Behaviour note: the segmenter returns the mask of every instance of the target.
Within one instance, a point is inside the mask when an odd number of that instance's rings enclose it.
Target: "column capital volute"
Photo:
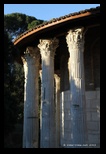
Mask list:
[[[34,47],[28,46],[25,51],[23,56],[21,58],[23,62],[23,64],[25,64],[31,62],[30,64],[33,63],[31,64],[39,65],[40,53],[40,52],[38,47]]]
[[[56,38],[52,38],[54,39],[51,38],[49,39],[41,39],[39,40],[40,44],[39,42],[38,47],[40,50],[41,56],[47,56],[45,57],[49,56],[54,57],[55,52],[57,47],[58,47],[59,40]]]
[[[84,27],[80,27],[78,28],[70,29],[67,33],[66,40],[68,47],[74,48],[74,45],[79,47],[84,44],[84,38],[83,40],[84,36],[84,32],[85,34]]]

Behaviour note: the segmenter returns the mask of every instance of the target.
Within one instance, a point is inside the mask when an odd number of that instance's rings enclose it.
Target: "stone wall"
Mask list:
[[[88,143],[93,149],[93,147],[95,148],[99,148],[100,146],[100,91],[87,91],[86,94],[86,115],[87,121],[88,137]]]
[[[88,138],[86,146],[88,148],[99,148],[100,146],[100,91],[86,91],[86,118],[87,122]],[[70,148],[71,128],[71,116],[70,110],[71,104],[70,102],[71,98],[70,91],[65,91],[60,94],[60,138],[61,144],[60,146],[64,148]]]

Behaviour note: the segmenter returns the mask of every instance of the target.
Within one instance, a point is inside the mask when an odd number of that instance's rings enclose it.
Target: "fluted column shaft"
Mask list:
[[[55,39],[41,40],[38,46],[40,49],[41,56],[42,60],[42,106],[42,114],[41,135],[41,148],[54,148],[55,146],[55,115],[54,92],[54,57],[56,49],[58,45],[58,40],[54,38]]]
[[[23,148],[38,148],[38,138],[39,130],[38,119],[39,121],[38,112],[39,94],[39,87],[38,83],[39,75],[39,61],[40,55],[39,50],[38,48],[28,47],[27,46],[26,52],[25,52],[23,57],[22,57],[24,68],[25,79],[24,88],[24,119],[23,136]]]
[[[86,139],[86,126],[85,121],[86,123],[85,116],[85,88],[84,71],[84,63],[83,59],[84,45],[84,28],[80,27],[82,28],[73,29],[69,31],[66,37],[66,39],[70,56],[70,67],[69,65],[70,73],[70,82],[71,100],[71,133],[72,131],[71,138],[71,143],[74,145],[72,146],[77,148],[78,143],[79,144],[83,146],[84,143],[85,145]]]
[[[55,91],[56,95],[55,93],[56,97],[55,95],[56,99],[55,97],[56,107],[56,117],[55,115],[56,119],[55,117],[56,123],[56,148],[59,148],[60,144],[60,76],[56,74],[54,76],[55,80],[55,84],[56,90]]]

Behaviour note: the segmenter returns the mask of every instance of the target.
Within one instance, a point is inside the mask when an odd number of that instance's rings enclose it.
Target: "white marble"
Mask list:
[[[38,111],[39,93],[39,87],[38,83],[39,73],[39,61],[40,55],[39,50],[38,48],[28,47],[27,48],[25,52],[23,57],[22,57],[24,69],[25,78],[24,91],[24,119],[23,136],[23,148],[38,148],[38,136],[39,132],[38,123]]]
[[[70,61],[69,65],[70,73],[70,89],[72,97],[70,104],[71,102],[71,122],[72,134],[71,143],[73,144],[73,148],[75,144],[82,144],[82,145],[86,143],[87,136],[86,129],[86,125],[85,108],[85,91],[84,68],[83,56],[84,48],[84,28],[82,27],[80,28],[78,28],[70,30],[69,31],[66,37],[66,41],[67,43],[70,56]]]
[[[55,118],[56,124],[56,148],[59,148],[60,142],[60,76],[56,74],[54,74],[55,82],[55,98],[56,112]]]
[[[51,39],[41,39],[39,45],[38,43],[38,48],[39,46],[42,62],[42,102],[41,100],[42,106],[42,117],[41,122],[42,120],[41,129],[41,148],[54,148],[56,146],[55,125],[55,112],[54,95],[54,58],[56,49],[58,46],[58,40],[55,38]]]

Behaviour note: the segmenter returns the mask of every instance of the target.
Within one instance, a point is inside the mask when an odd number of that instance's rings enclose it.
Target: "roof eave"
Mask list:
[[[87,12],[75,15],[70,16],[66,18],[59,20],[58,20],[54,22],[49,23],[40,27],[34,29],[30,31],[28,31],[25,33],[24,33],[21,35],[20,36],[17,40],[16,38],[13,43],[15,44],[13,45],[18,45],[18,43],[27,37],[44,29],[50,27],[63,23],[67,21],[79,18],[81,18],[93,15],[94,14],[101,12],[97,10],[98,11],[91,12]]]

